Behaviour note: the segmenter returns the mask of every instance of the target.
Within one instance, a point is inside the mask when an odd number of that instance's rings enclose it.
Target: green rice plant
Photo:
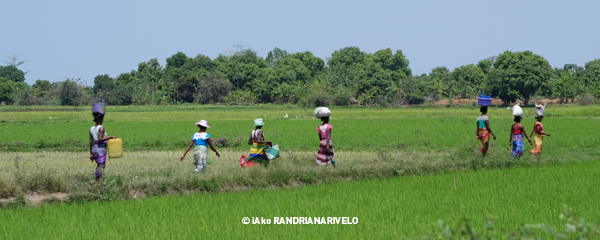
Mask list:
[[[332,119],[334,145],[335,149],[352,151],[365,150],[423,151],[449,149],[475,145],[475,116],[453,116],[452,109],[440,109],[446,116],[415,117],[402,115],[394,115],[386,117],[344,117]],[[89,121],[73,122],[74,121],[50,123],[12,123],[0,125],[0,132],[4,137],[0,144],[0,149],[8,151],[55,150],[89,151],[89,128],[94,124]],[[124,148],[128,150],[180,150],[186,147],[197,127],[192,124],[199,119],[191,118],[186,121],[182,115],[176,119],[146,118],[138,120],[113,120],[108,117],[104,125],[109,135],[114,135],[124,140]],[[600,144],[600,139],[593,136],[600,134],[600,120],[595,117],[548,117],[543,121],[545,129],[554,135],[544,141],[545,149],[551,154],[583,148],[594,148]],[[277,119],[267,119],[264,129],[265,137],[280,145],[283,150],[312,150],[318,147],[316,128],[321,122],[310,118],[304,119]],[[206,118],[213,127],[208,131],[214,139],[221,139],[224,148],[239,150],[248,148],[246,142],[253,127],[252,121],[256,116],[245,120]],[[492,149],[500,148],[504,151],[508,151],[509,130],[513,123],[510,112],[505,109],[507,115],[497,116],[490,114],[492,128],[499,139],[492,142]],[[532,131],[535,119],[526,117],[523,122],[528,133]],[[397,114],[404,114],[403,109],[397,109]],[[174,115],[178,112],[167,112]]]
[[[208,239],[262,239],[266,238],[289,239],[293,238],[310,239],[320,238],[385,239],[419,238],[429,231],[438,231],[437,221],[445,218],[447,227],[460,226],[460,219],[467,219],[472,229],[482,231],[492,215],[493,229],[486,230],[486,236],[495,239],[503,239],[509,234],[526,226],[540,226],[533,223],[542,223],[547,227],[556,229],[557,234],[566,234],[567,239],[583,239],[569,229],[598,225],[600,209],[596,207],[600,192],[594,190],[600,178],[600,160],[550,165],[523,165],[512,169],[451,172],[432,175],[406,176],[391,178],[340,182],[274,190],[270,187],[240,192],[227,192],[211,194],[192,194],[184,193],[174,196],[83,204],[43,205],[36,208],[4,209],[0,211],[0,239],[56,239],[80,239],[90,235],[96,238],[169,239],[199,238]],[[242,224],[242,217],[260,217],[270,219],[276,217],[357,217],[358,224]],[[554,233],[539,229],[534,232],[537,239],[553,239]],[[566,204],[576,210],[560,219],[561,209]],[[335,172],[333,168],[321,168],[322,172],[312,172],[317,175]],[[265,169],[257,168],[252,171],[260,175]],[[199,179],[195,184],[212,184]]]
[[[424,240],[443,239],[470,239],[474,240],[505,239],[509,240],[518,239],[544,239],[550,237],[557,240],[562,239],[595,239],[600,238],[600,226],[596,223],[588,221],[582,218],[574,217],[573,208],[565,207],[559,218],[564,222],[564,227],[558,229],[553,226],[542,223],[534,224],[524,224],[513,230],[508,231],[504,229],[503,237],[495,238],[494,223],[492,217],[486,222],[484,227],[479,229],[471,223],[471,220],[467,218],[462,218],[452,226],[441,220],[438,221],[435,231],[428,231],[418,239]]]

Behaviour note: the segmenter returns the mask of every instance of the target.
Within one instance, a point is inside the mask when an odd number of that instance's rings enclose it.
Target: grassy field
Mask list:
[[[557,107],[548,109],[548,116],[544,121],[545,130],[553,135],[544,141],[544,155],[534,163],[528,153],[520,160],[511,159],[508,143],[509,129],[513,122],[511,112],[502,108],[491,108],[492,127],[498,138],[492,145],[485,161],[479,157],[480,143],[475,142],[473,121],[479,113],[477,108],[426,108],[392,109],[343,108],[335,109],[332,121],[334,128],[334,143],[340,168],[333,170],[314,167],[317,145],[316,126],[321,122],[312,118],[312,109],[266,105],[249,107],[213,106],[181,106],[109,107],[105,125],[109,134],[123,138],[127,151],[124,159],[109,160],[107,172],[108,180],[119,182],[112,185],[112,192],[123,199],[138,195],[163,195],[172,193],[225,191],[270,186],[294,186],[323,182],[414,174],[425,174],[468,169],[506,168],[520,165],[592,160],[600,159],[600,128],[599,107]],[[54,107],[21,109],[12,107],[0,109],[0,149],[5,151],[0,158],[0,199],[30,192],[49,193],[57,192],[76,193],[94,193],[97,201],[97,191],[86,185],[95,165],[88,161],[88,132],[91,125],[88,108],[60,108]],[[225,139],[220,149],[224,156],[218,160],[211,154],[208,173],[198,176],[189,174],[191,167],[191,153],[184,165],[177,161],[187,145],[191,136],[197,129],[192,122],[206,118],[213,127],[209,131],[214,139],[221,138]],[[267,138],[280,145],[283,155],[267,170],[242,170],[238,164],[239,157],[248,152],[247,135],[252,128],[252,119],[263,117],[267,123],[264,129]],[[526,118],[523,122],[530,132],[534,119]],[[533,108],[525,108],[526,117],[533,114]],[[292,119],[282,119],[286,112]]]
[[[290,108],[249,107],[245,109],[234,107],[174,107],[109,107],[104,125],[110,135],[114,135],[123,139],[125,150],[180,150],[186,147],[192,134],[198,129],[192,124],[200,119],[208,120],[212,127],[209,131],[214,139],[221,138],[225,139],[219,146],[231,149],[242,150],[247,148],[246,141],[252,128],[252,119],[263,118],[266,123],[264,129],[266,137],[278,144],[284,150],[295,150],[308,151],[315,150],[317,141],[316,128],[321,122],[312,118],[312,109]],[[387,109],[342,108],[335,109],[331,123],[334,127],[334,140],[336,149],[348,151],[381,150],[379,149],[414,151],[442,150],[473,145],[474,139],[474,120],[479,114],[478,109],[461,108],[419,109]],[[66,150],[85,151],[88,147],[88,132],[92,124],[89,111],[59,111],[0,112],[0,149],[7,151],[52,150]],[[550,155],[558,151],[571,151],[584,148],[594,148],[600,144],[600,139],[593,136],[600,134],[600,108],[595,106],[589,107],[565,107],[549,108],[544,124],[546,130],[554,135],[545,142]],[[489,114],[491,118],[491,126],[499,138],[498,144],[503,151],[508,149],[509,129],[513,122],[511,112],[502,108],[492,108]],[[534,109],[525,108],[526,118],[522,122],[530,132],[535,121],[532,117]],[[287,112],[291,119],[282,119]]]
[[[510,158],[508,152],[498,152],[490,153],[485,160],[478,155],[478,147],[453,151],[400,151],[396,152],[384,151],[339,151],[336,156],[338,165],[336,168],[326,167],[315,167],[316,152],[288,151],[281,157],[273,161],[267,169],[261,167],[250,169],[244,169],[239,166],[239,157],[247,152],[226,150],[221,152],[222,157],[218,158],[212,153],[209,158],[207,172],[202,174],[192,174],[193,160],[189,153],[184,163],[179,161],[182,152],[162,151],[141,151],[127,152],[123,159],[108,159],[105,178],[107,187],[90,186],[88,180],[92,179],[96,164],[89,162],[86,152],[58,152],[52,151],[30,152],[6,152],[0,158],[0,199],[31,193],[45,194],[61,192],[79,196],[69,201],[88,201],[124,199],[201,192],[216,192],[237,191],[258,188],[283,188],[341,181],[414,175],[426,175],[454,171],[512,168],[518,166],[536,166],[593,160],[599,159],[591,154],[574,156],[569,151],[554,155],[543,155],[534,161],[528,154],[517,160]]]
[[[495,107],[490,109],[491,126],[497,136],[484,160],[479,153],[481,144],[475,141],[474,119],[479,115],[478,108],[408,108],[398,109],[334,108],[331,123],[338,167],[315,167],[317,145],[316,128],[321,122],[312,118],[312,110],[290,106],[183,106],[108,107],[104,125],[108,133],[124,139],[125,158],[109,159],[103,184],[91,186],[86,182],[92,178],[95,165],[88,160],[88,132],[92,124],[88,107],[0,107],[0,200],[0,238],[80,238],[90,236],[101,238],[163,239],[168,238],[344,238],[384,238],[417,237],[434,227],[438,218],[452,222],[464,216],[473,218],[473,226],[481,228],[489,215],[495,216],[496,227],[492,235],[502,235],[501,229],[514,230],[522,223],[546,223],[560,228],[559,212],[563,203],[575,207],[577,215],[599,222],[600,210],[596,205],[600,160],[600,107],[549,107],[544,122],[545,131],[553,135],[544,139],[544,153],[535,159],[527,153],[520,159],[511,158],[508,143],[509,129],[513,122],[510,110]],[[281,146],[282,156],[265,168],[241,169],[238,164],[240,156],[248,152],[247,139],[254,118],[264,118],[266,138]],[[207,173],[193,175],[192,154],[183,162],[178,161],[196,128],[193,123],[201,119],[209,120],[211,137],[220,141],[221,159],[210,153]],[[245,217],[358,217],[359,225],[243,225],[240,218]],[[26,203],[22,195],[32,194],[68,193],[64,204],[24,208],[15,207]],[[534,122],[532,108],[525,108],[524,126],[530,132]],[[457,179],[457,190],[453,190],[452,175]],[[11,204],[1,203],[10,197],[16,197]]]
[[[590,221],[600,222],[600,211],[597,201],[600,197],[600,192],[596,191],[600,184],[600,161],[533,167],[519,167],[511,169],[470,171],[423,176],[414,176],[335,183],[288,189],[251,191],[150,198],[142,201],[134,200],[83,204],[49,205],[33,208],[0,211],[0,239],[80,239],[85,238],[118,239],[235,239],[288,239],[292,238],[313,239],[351,238],[356,239],[380,239],[409,237],[417,238],[427,231],[434,230],[438,219],[453,222],[463,216],[469,216],[475,229],[481,230],[489,216],[495,217],[493,236],[505,235],[502,229],[510,233],[524,223],[544,223],[563,229],[565,224],[558,217],[564,203],[575,208],[575,214]],[[260,217],[272,219],[278,217],[358,217],[358,225],[243,225],[242,217]],[[456,179],[457,190],[453,185],[453,175]]]

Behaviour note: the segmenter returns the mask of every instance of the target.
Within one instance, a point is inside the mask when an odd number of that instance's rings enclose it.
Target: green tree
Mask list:
[[[563,70],[571,70],[576,71],[578,67],[577,64],[566,64],[563,66]]]
[[[233,87],[231,83],[223,79],[220,73],[212,73],[207,76],[202,77],[197,85],[196,84],[197,88],[195,92],[194,99],[196,103],[206,104],[211,103],[215,103],[226,102],[225,98]]]
[[[60,91],[59,96],[60,100],[60,104],[64,106],[78,106],[81,102],[83,95],[82,87],[78,84],[78,83],[80,79],[66,79],[65,81],[61,83]]]
[[[188,59],[182,67],[190,71],[195,71],[193,72],[202,71],[206,73],[215,71],[218,65],[214,62],[208,57],[204,55],[200,54],[193,58]]]
[[[276,47],[274,50],[269,52],[266,59],[265,60],[269,67],[271,68],[275,68],[275,62],[280,59],[282,59],[288,56],[290,54],[285,50],[283,50]]]
[[[188,59],[188,58],[185,54],[181,52],[177,52],[177,53],[166,59],[167,64],[166,65],[166,69],[173,68],[177,68],[181,67],[185,64]]]
[[[132,71],[132,73],[123,73],[118,76],[115,80],[115,84],[117,88],[120,86],[135,82],[137,79],[133,76],[135,75],[135,71]]]
[[[6,104],[12,104],[15,97],[16,91],[15,87],[14,86],[14,82],[4,77],[0,77],[0,102],[2,102]]]
[[[479,61],[477,65],[477,67],[481,69],[484,74],[488,74],[489,70],[491,69],[493,64],[492,63],[489,59],[484,59],[480,61]]]
[[[25,80],[25,73],[17,68],[17,67],[13,65],[8,65],[10,66],[0,66],[0,77],[4,77],[14,82],[24,82]]]
[[[29,88],[21,90],[20,90],[17,95],[16,102],[17,105],[24,106],[28,106],[34,104],[34,103],[32,100],[33,96],[32,95],[32,90]]]
[[[433,69],[429,76],[431,83],[430,88],[430,92],[434,94],[437,99],[445,98],[449,98],[453,99],[455,94],[458,92],[456,82],[452,76],[452,74],[448,68],[441,66],[442,67],[437,67]]]
[[[94,78],[94,82],[93,91],[96,94],[100,92],[108,92],[113,90],[115,86],[114,79],[110,77],[106,74],[102,75],[98,75]]]
[[[303,83],[308,82],[311,77],[312,71],[308,68],[307,68],[301,60],[294,58],[289,57],[277,60],[275,69],[281,80],[286,82],[290,84],[295,81],[299,81]]]
[[[30,105],[31,88],[27,83],[23,82],[15,82],[14,85],[13,85],[16,91],[14,101],[18,103],[16,104],[23,105]]]
[[[371,86],[366,89],[364,85],[359,86],[359,93],[368,92],[372,92],[372,88],[377,87],[378,91],[374,93],[373,99],[377,99],[377,102],[382,103],[386,100],[393,102],[404,98],[405,97],[402,90],[401,82],[411,75],[411,70],[409,67],[409,62],[403,54],[401,50],[397,50],[394,54],[390,48],[386,48],[378,51],[373,54],[368,54],[365,61],[367,65],[366,70],[367,77],[369,80]],[[383,97],[384,93],[388,96]]]
[[[517,99],[521,99],[527,105],[531,97],[537,92],[540,87],[551,79],[553,71],[549,63],[544,58],[529,51],[519,52],[514,52],[506,51],[500,54],[494,64],[493,69],[489,77],[490,84],[492,89],[492,94],[503,100],[506,104]]]
[[[568,69],[569,70],[559,72],[559,77],[553,80],[554,82],[552,91],[555,98],[559,98],[560,103],[566,103],[567,99],[571,98],[572,103],[575,97],[578,93],[581,87],[578,78],[575,74],[574,70]]]
[[[391,48],[386,48],[378,51],[373,54],[372,59],[373,63],[377,64],[382,67],[382,69],[391,71],[397,73],[397,76],[394,76],[394,80],[403,79],[412,74],[409,66],[409,62],[405,55],[403,55],[402,51],[398,50],[393,54]]]
[[[38,79],[32,86],[32,95],[40,99],[45,97],[48,92],[49,92],[51,88],[51,84],[48,80],[44,80]]]
[[[91,93],[88,95],[92,95],[97,99],[101,99],[106,101],[107,103],[112,104],[116,104],[116,102],[114,98],[114,94],[113,92],[115,88],[115,83],[114,79],[110,77],[106,74],[102,75],[97,75],[94,79],[94,85],[91,90]]]
[[[311,52],[307,51],[306,52],[302,52],[291,54],[290,57],[293,58],[300,60],[304,66],[310,70],[310,76],[313,77],[323,70],[325,66],[325,63],[323,59],[314,56]]]
[[[595,60],[587,62],[585,65],[585,71],[586,75],[589,79],[589,81],[594,82],[600,82],[600,59],[595,59]]]
[[[349,68],[355,65],[364,65],[365,61],[366,53],[362,52],[358,47],[345,47],[332,53],[332,57],[328,62],[329,67],[333,67],[344,66]]]
[[[157,88],[161,79],[162,75],[163,67],[158,62],[156,58],[153,58],[146,62],[138,64],[138,69],[135,76],[144,83],[146,83],[151,87],[155,89]]]
[[[457,82],[458,92],[462,98],[470,98],[476,96],[478,92],[484,90],[483,87],[486,76],[484,72],[480,67],[473,64],[469,64],[455,68],[452,74],[454,78]]]

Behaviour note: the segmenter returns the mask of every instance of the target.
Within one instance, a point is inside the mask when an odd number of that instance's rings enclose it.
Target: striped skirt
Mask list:
[[[332,140],[330,140],[329,145],[329,151],[326,151],[326,147],[327,139],[320,140],[320,144],[316,161],[317,164],[322,165],[327,165],[332,162],[335,162],[334,152],[332,144]]]
[[[265,143],[261,144],[255,143],[253,143],[251,147],[249,156],[248,156],[247,160],[256,163],[260,163],[268,161],[264,156],[264,150],[267,146],[267,144]]]

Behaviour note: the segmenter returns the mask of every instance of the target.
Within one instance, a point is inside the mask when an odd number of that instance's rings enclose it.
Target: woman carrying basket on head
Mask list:
[[[316,163],[318,165],[328,165],[330,162],[334,168],[335,166],[335,158],[332,141],[332,127],[329,123],[329,117],[331,113],[329,109],[325,107],[320,107],[315,110],[315,116],[320,117],[324,124],[318,125],[317,129],[319,136],[320,143],[317,156]]]
[[[481,141],[483,145],[481,151],[481,152],[484,158],[489,148],[489,145],[490,133],[494,138],[495,141],[496,137],[489,125],[489,117],[485,115],[487,114],[488,108],[487,106],[482,106],[479,111],[483,114],[477,118],[476,121],[477,126],[477,130],[476,132],[477,136],[476,140],[481,140]]]
[[[107,141],[111,139],[117,139],[113,136],[107,136],[106,130],[102,125],[105,113],[104,108],[107,104],[103,102],[98,102],[93,104],[92,109],[92,114],[94,118],[95,125],[91,127],[89,132],[90,146],[90,161],[93,162],[95,161],[97,165],[95,173],[95,180],[91,180],[89,184],[93,184],[100,180],[103,176],[106,161],[107,153]]]

